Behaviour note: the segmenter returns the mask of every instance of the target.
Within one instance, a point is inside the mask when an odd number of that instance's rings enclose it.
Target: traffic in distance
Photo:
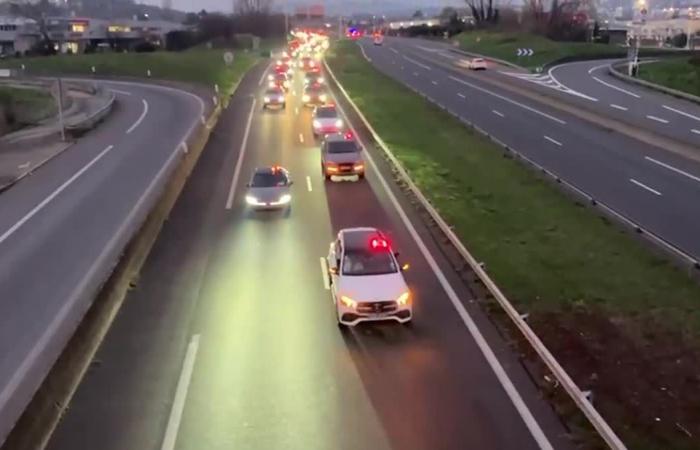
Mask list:
[[[399,253],[395,251],[385,233],[374,227],[368,226],[340,230],[331,245],[325,261],[329,286],[339,326],[354,326],[361,322],[392,321],[404,324],[410,322],[413,316],[411,293],[403,275],[409,266],[398,262]],[[268,89],[264,92],[263,109],[285,108],[294,76],[300,76],[303,80],[302,104],[312,109],[312,134],[318,140],[321,173],[326,182],[361,182],[365,177],[365,162],[362,154],[364,150],[352,130],[344,121],[338,108],[334,103],[323,74],[322,65],[323,52],[328,48],[328,37],[316,33],[296,32],[295,36],[281,56],[275,60],[272,72],[268,77]],[[256,168],[247,186],[246,203],[252,211],[269,214],[279,210],[290,211],[292,204],[292,175],[282,166]]]

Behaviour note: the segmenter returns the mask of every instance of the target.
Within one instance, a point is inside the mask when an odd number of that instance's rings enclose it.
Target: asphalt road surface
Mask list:
[[[487,82],[490,77],[505,77],[532,89],[546,88],[502,74],[494,74],[500,69],[475,72],[458,69],[453,62],[462,57],[448,51],[445,45],[415,39],[387,38],[382,46],[373,46],[371,40],[359,41],[364,53],[379,70],[429,97],[433,102],[444,106],[498,138],[503,142],[653,232],[697,259],[700,255],[700,240],[697,232],[700,228],[700,163],[694,154],[689,157],[663,149],[621,133],[595,125],[576,116]],[[667,99],[665,104],[681,107],[674,99]],[[630,110],[636,106],[628,102]]]
[[[67,338],[77,324],[64,318],[87,308],[101,280],[91,283],[92,274],[111,268],[115,263],[125,242],[115,242],[113,238],[142,197],[145,190],[168,159],[177,149],[188,130],[201,117],[203,104],[199,97],[171,89],[128,83],[107,83],[118,95],[116,109],[106,122],[34,173],[0,195],[0,412],[0,443],[4,439],[7,427],[20,413],[65,345]]]
[[[477,307],[411,207],[388,176],[390,172],[373,149],[366,157],[372,161],[366,181],[333,183],[322,180],[319,147],[311,132],[311,111],[300,104],[301,79],[297,76],[285,111],[263,111],[260,104],[265,66],[260,65],[246,76],[224,114],[148,260],[136,287],[129,295],[49,445],[49,450],[198,449],[448,449],[461,448],[496,449],[569,448],[565,429],[537,391],[517,359]],[[383,324],[362,325],[342,333],[338,326],[320,262],[339,228],[374,225],[388,232],[403,261],[413,266],[405,276],[415,296],[413,325]],[[245,185],[255,167],[276,164],[288,168],[294,181],[291,211],[251,213],[244,205]],[[456,305],[467,311],[460,316]]]

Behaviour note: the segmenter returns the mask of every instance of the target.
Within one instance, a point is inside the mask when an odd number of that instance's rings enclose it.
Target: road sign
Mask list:
[[[228,51],[226,52],[225,52],[223,56],[225,64],[227,65],[231,65],[232,64],[234,60],[234,56],[233,52]]]
[[[517,51],[517,56],[532,56],[534,53],[534,51],[530,48],[518,48]]]

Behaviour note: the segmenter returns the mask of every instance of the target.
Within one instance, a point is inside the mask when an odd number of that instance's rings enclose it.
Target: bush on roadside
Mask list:
[[[688,37],[686,33],[680,33],[672,37],[672,44],[673,46],[678,48],[682,48],[686,46],[688,42]]]
[[[146,41],[142,41],[134,46],[134,51],[138,53],[145,53],[154,52],[158,49],[155,45],[150,42]]]

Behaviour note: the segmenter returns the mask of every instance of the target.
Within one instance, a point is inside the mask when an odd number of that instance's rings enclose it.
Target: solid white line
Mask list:
[[[177,386],[175,396],[161,447],[161,450],[173,450],[175,446],[189,387],[192,377],[199,345],[200,335],[197,334],[192,337],[187,349]]]
[[[562,143],[561,143],[550,137],[545,135],[544,138],[550,142],[558,146],[562,146]]]
[[[592,78],[602,84],[608,87],[624,93],[633,97],[637,98],[641,98],[642,97],[632,92],[626,90],[614,85],[604,81],[597,77],[593,76]]]
[[[312,185],[310,176],[306,176],[306,178],[307,188],[309,192],[312,192]]]
[[[359,45],[359,46],[364,57],[368,62],[370,62],[372,61],[367,55],[365,52],[364,47],[361,45]]]
[[[504,114],[496,110],[492,110],[493,113],[501,117],[505,117]]]
[[[414,64],[427,70],[431,70],[432,69],[428,66],[422,63],[404,55],[403,54],[403,58]]]
[[[299,108],[297,107],[295,107],[295,115],[298,115],[299,113]]]
[[[329,270],[328,270],[326,258],[322,257],[320,257],[320,263],[323,283],[324,287],[326,290],[330,290],[329,274]]]
[[[695,129],[691,129],[691,132],[695,134],[700,134],[700,130]]]
[[[655,116],[649,115],[647,115],[646,118],[662,123],[667,124],[669,123],[669,121],[665,119],[660,118]]]
[[[432,81],[430,82],[434,85],[438,85],[438,82],[434,81]]]
[[[130,92],[125,91],[116,89],[110,88],[111,91],[117,94],[118,94],[126,96],[132,96],[132,93]]]
[[[136,122],[126,131],[126,134],[129,134],[135,130],[141,123],[143,121],[149,110],[149,106],[148,102],[144,99],[142,99],[143,105],[143,110],[140,116]]]
[[[268,71],[269,67],[269,64],[265,69],[261,75],[260,80],[259,78],[258,86],[261,86],[263,83],[265,79],[265,77]]]
[[[687,177],[695,181],[700,182],[700,177],[696,176],[677,168],[672,166],[650,157],[646,155],[645,159],[651,162],[668,169],[682,175]]]
[[[247,142],[255,109],[256,99],[253,99],[250,110],[242,142],[240,147],[238,159],[235,167],[229,195],[226,204],[226,209],[229,210],[232,208],[236,189],[244,156],[246,150]]]
[[[666,105],[662,105],[662,107],[668,110],[684,116],[693,119],[693,120],[700,121],[700,117],[693,115],[677,109],[670,107]]]
[[[460,79],[453,76],[450,76],[449,78],[459,83],[472,87],[472,88],[496,97],[530,111],[540,115],[556,122],[565,126],[566,122],[562,120],[543,112],[506,97],[488,90],[480,87],[473,84]]]
[[[630,179],[629,181],[638,186],[658,196],[662,196],[662,193],[638,181],[634,179]]]
[[[447,278],[430,252],[380,171],[370,153],[366,152],[366,156],[390,200],[405,226],[411,236],[454,307],[511,401],[541,450],[553,450],[553,447],[525,403],[498,359],[447,279]],[[335,103],[347,119],[347,115],[336,99]],[[363,147],[368,148],[361,141]],[[359,135],[354,133],[359,139]]]
[[[463,99],[466,99],[466,96],[464,94],[460,93],[456,94],[459,95],[457,96]]]
[[[609,62],[608,64],[604,64],[593,67],[588,70],[588,74],[593,74],[591,73],[597,70],[610,65]]]
[[[83,174],[114,148],[114,146],[110,145],[102,151],[72,176],[67,180],[36,206],[4,233],[0,237],[0,245],[6,240],[27,222],[38,213],[55,198]]]
[[[629,108],[618,105],[614,104],[610,104],[610,108],[611,106],[612,108],[624,111],[627,111],[628,109]]]
[[[389,47],[389,50],[396,54],[399,54],[399,52],[393,48],[391,47]]]
[[[299,139],[300,143],[304,144],[302,143],[304,143],[304,137],[302,133],[299,133]]]

